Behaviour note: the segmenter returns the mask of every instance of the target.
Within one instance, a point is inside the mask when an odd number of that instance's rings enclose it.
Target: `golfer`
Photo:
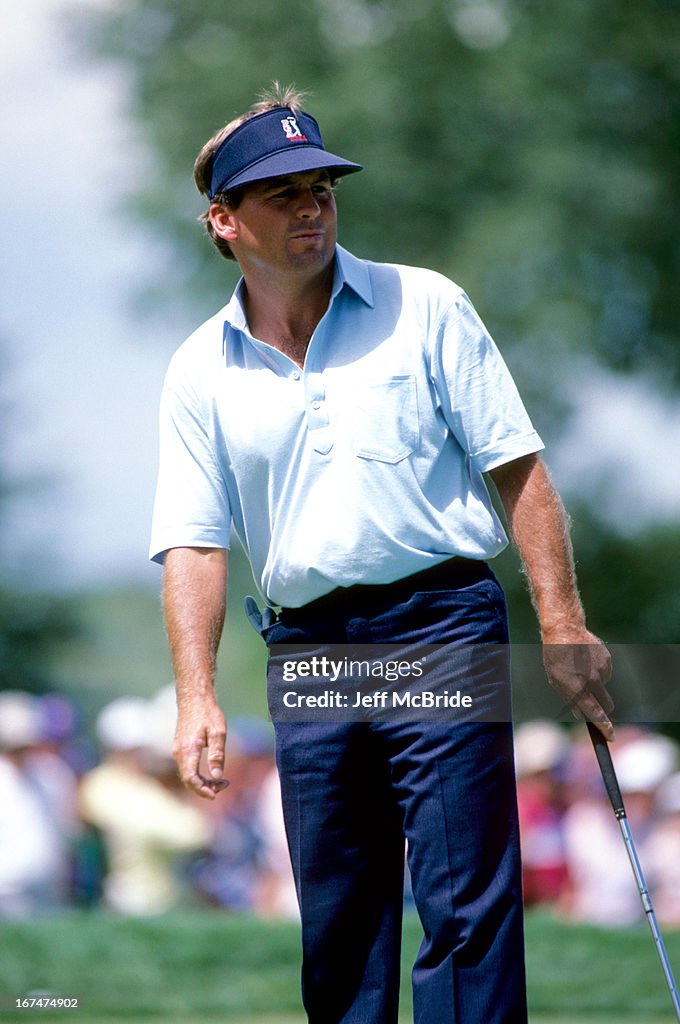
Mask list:
[[[266,608],[249,611],[270,648],[326,655],[339,645],[440,645],[454,649],[508,648],[504,597],[488,563],[508,541],[490,500],[485,477],[494,482],[528,578],[540,623],[549,680],[575,714],[593,720],[611,740],[608,650],[587,629],[578,595],[565,513],[538,454],[542,447],[498,350],[462,289],[429,270],[364,261],[338,246],[334,183],[362,167],[326,150],[316,120],[302,109],[300,94],[278,88],[207,142],[195,163],[195,181],[210,205],[203,219],[220,254],[239,263],[242,277],[229,303],[189,337],[172,358],[162,395],[160,468],[150,555],[164,564],[164,605],[179,703],[175,754],[184,784],[210,799],[224,787],[225,722],[214,693],[216,657],[225,615],[228,551],[232,526],[245,548]],[[413,889],[425,936],[412,974],[417,1024],[519,1024],[526,1020],[521,889],[511,723],[473,714],[467,721],[438,720],[284,721],[273,712],[285,821],[302,918],[304,1004],[311,1024],[396,1024],[405,837]],[[472,660],[464,686],[480,705],[508,696],[507,671],[490,678],[487,663]],[[270,696],[277,683],[278,658],[270,656]]]

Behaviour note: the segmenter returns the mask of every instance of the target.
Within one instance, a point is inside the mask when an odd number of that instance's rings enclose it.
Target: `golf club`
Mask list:
[[[620,827],[641,900],[655,943],[670,993],[677,1020],[680,1022],[680,997],[661,934],[632,837],[620,788],[607,741],[593,722],[586,722],[609,799]]]

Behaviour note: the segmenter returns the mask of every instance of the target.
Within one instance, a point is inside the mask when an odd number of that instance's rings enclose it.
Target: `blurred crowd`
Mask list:
[[[570,920],[608,926],[631,924],[644,917],[641,902],[617,819],[607,797],[587,731],[582,726],[569,733],[550,721],[535,721],[523,724],[515,732],[516,757],[525,902],[527,906],[548,905]],[[680,777],[677,745],[667,737],[645,728],[618,726],[616,742],[610,748],[627,815],[657,917],[666,927],[680,927]]]
[[[93,732],[84,730],[75,704],[62,695],[35,696],[19,691],[0,692],[0,918],[24,918],[66,907],[100,907],[126,915],[156,915],[181,906],[206,906],[273,917],[295,918],[297,907],[286,847],[270,725],[258,718],[238,717],[230,721],[225,772],[231,786],[213,803],[200,800],[180,786],[170,752],[176,717],[173,688],[164,688],[152,698],[124,697],[107,704],[98,714]],[[616,818],[606,797],[586,729],[566,729],[552,721],[532,721],[516,728],[516,758],[526,906],[546,906],[566,919],[610,926],[629,924],[643,918],[642,906]],[[629,819],[657,915],[663,925],[680,928],[680,779],[678,748],[670,738],[643,728],[620,727],[612,752]]]
[[[174,690],[166,687],[151,699],[124,696],[103,707],[96,720],[96,742],[84,740],[75,706],[62,695],[35,696],[17,691],[0,693],[0,918],[20,918],[70,906],[99,906],[126,915],[156,915],[179,906],[206,905],[279,917],[295,917],[297,904],[288,860],[273,749],[273,732],[268,723],[256,718],[234,718],[230,723],[225,774],[231,785],[212,803],[190,794],[179,782],[171,755],[175,718]]]

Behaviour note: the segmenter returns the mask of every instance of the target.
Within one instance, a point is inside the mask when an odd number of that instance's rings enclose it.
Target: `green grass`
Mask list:
[[[4,923],[0,928],[0,1020],[4,1021],[85,1021],[89,1024],[119,1024],[155,1020],[176,1024],[304,1024],[299,995],[299,938],[297,926],[207,912],[188,912],[152,920],[121,919],[103,914],[73,914],[27,923]],[[651,936],[644,927],[612,931],[563,925],[544,915],[530,915],[527,922],[528,972],[532,1024],[671,1024],[670,1002]],[[80,1010],[54,1014],[11,1009],[15,998],[37,989],[80,998]],[[419,941],[419,923],[410,917],[405,928],[402,1016],[404,1024],[410,1020],[409,968]],[[671,961],[680,968],[680,932],[666,935]]]

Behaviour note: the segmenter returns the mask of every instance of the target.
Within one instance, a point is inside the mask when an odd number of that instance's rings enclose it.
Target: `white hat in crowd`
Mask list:
[[[148,742],[150,717],[149,712],[149,702],[141,697],[120,697],[104,707],[97,718],[96,729],[98,737],[103,746],[110,750],[127,751],[145,747]]]
[[[17,750],[38,743],[42,737],[42,719],[39,699],[33,695],[22,691],[12,690],[0,693],[0,751],[8,751]]]
[[[538,719],[520,725],[515,732],[515,755],[517,776],[523,776],[554,769],[561,763],[569,747],[569,741],[563,729],[554,722]]]
[[[662,735],[648,734],[633,740],[619,749],[612,747],[612,757],[622,793],[653,793],[672,773],[676,767],[677,749],[673,741]]]

